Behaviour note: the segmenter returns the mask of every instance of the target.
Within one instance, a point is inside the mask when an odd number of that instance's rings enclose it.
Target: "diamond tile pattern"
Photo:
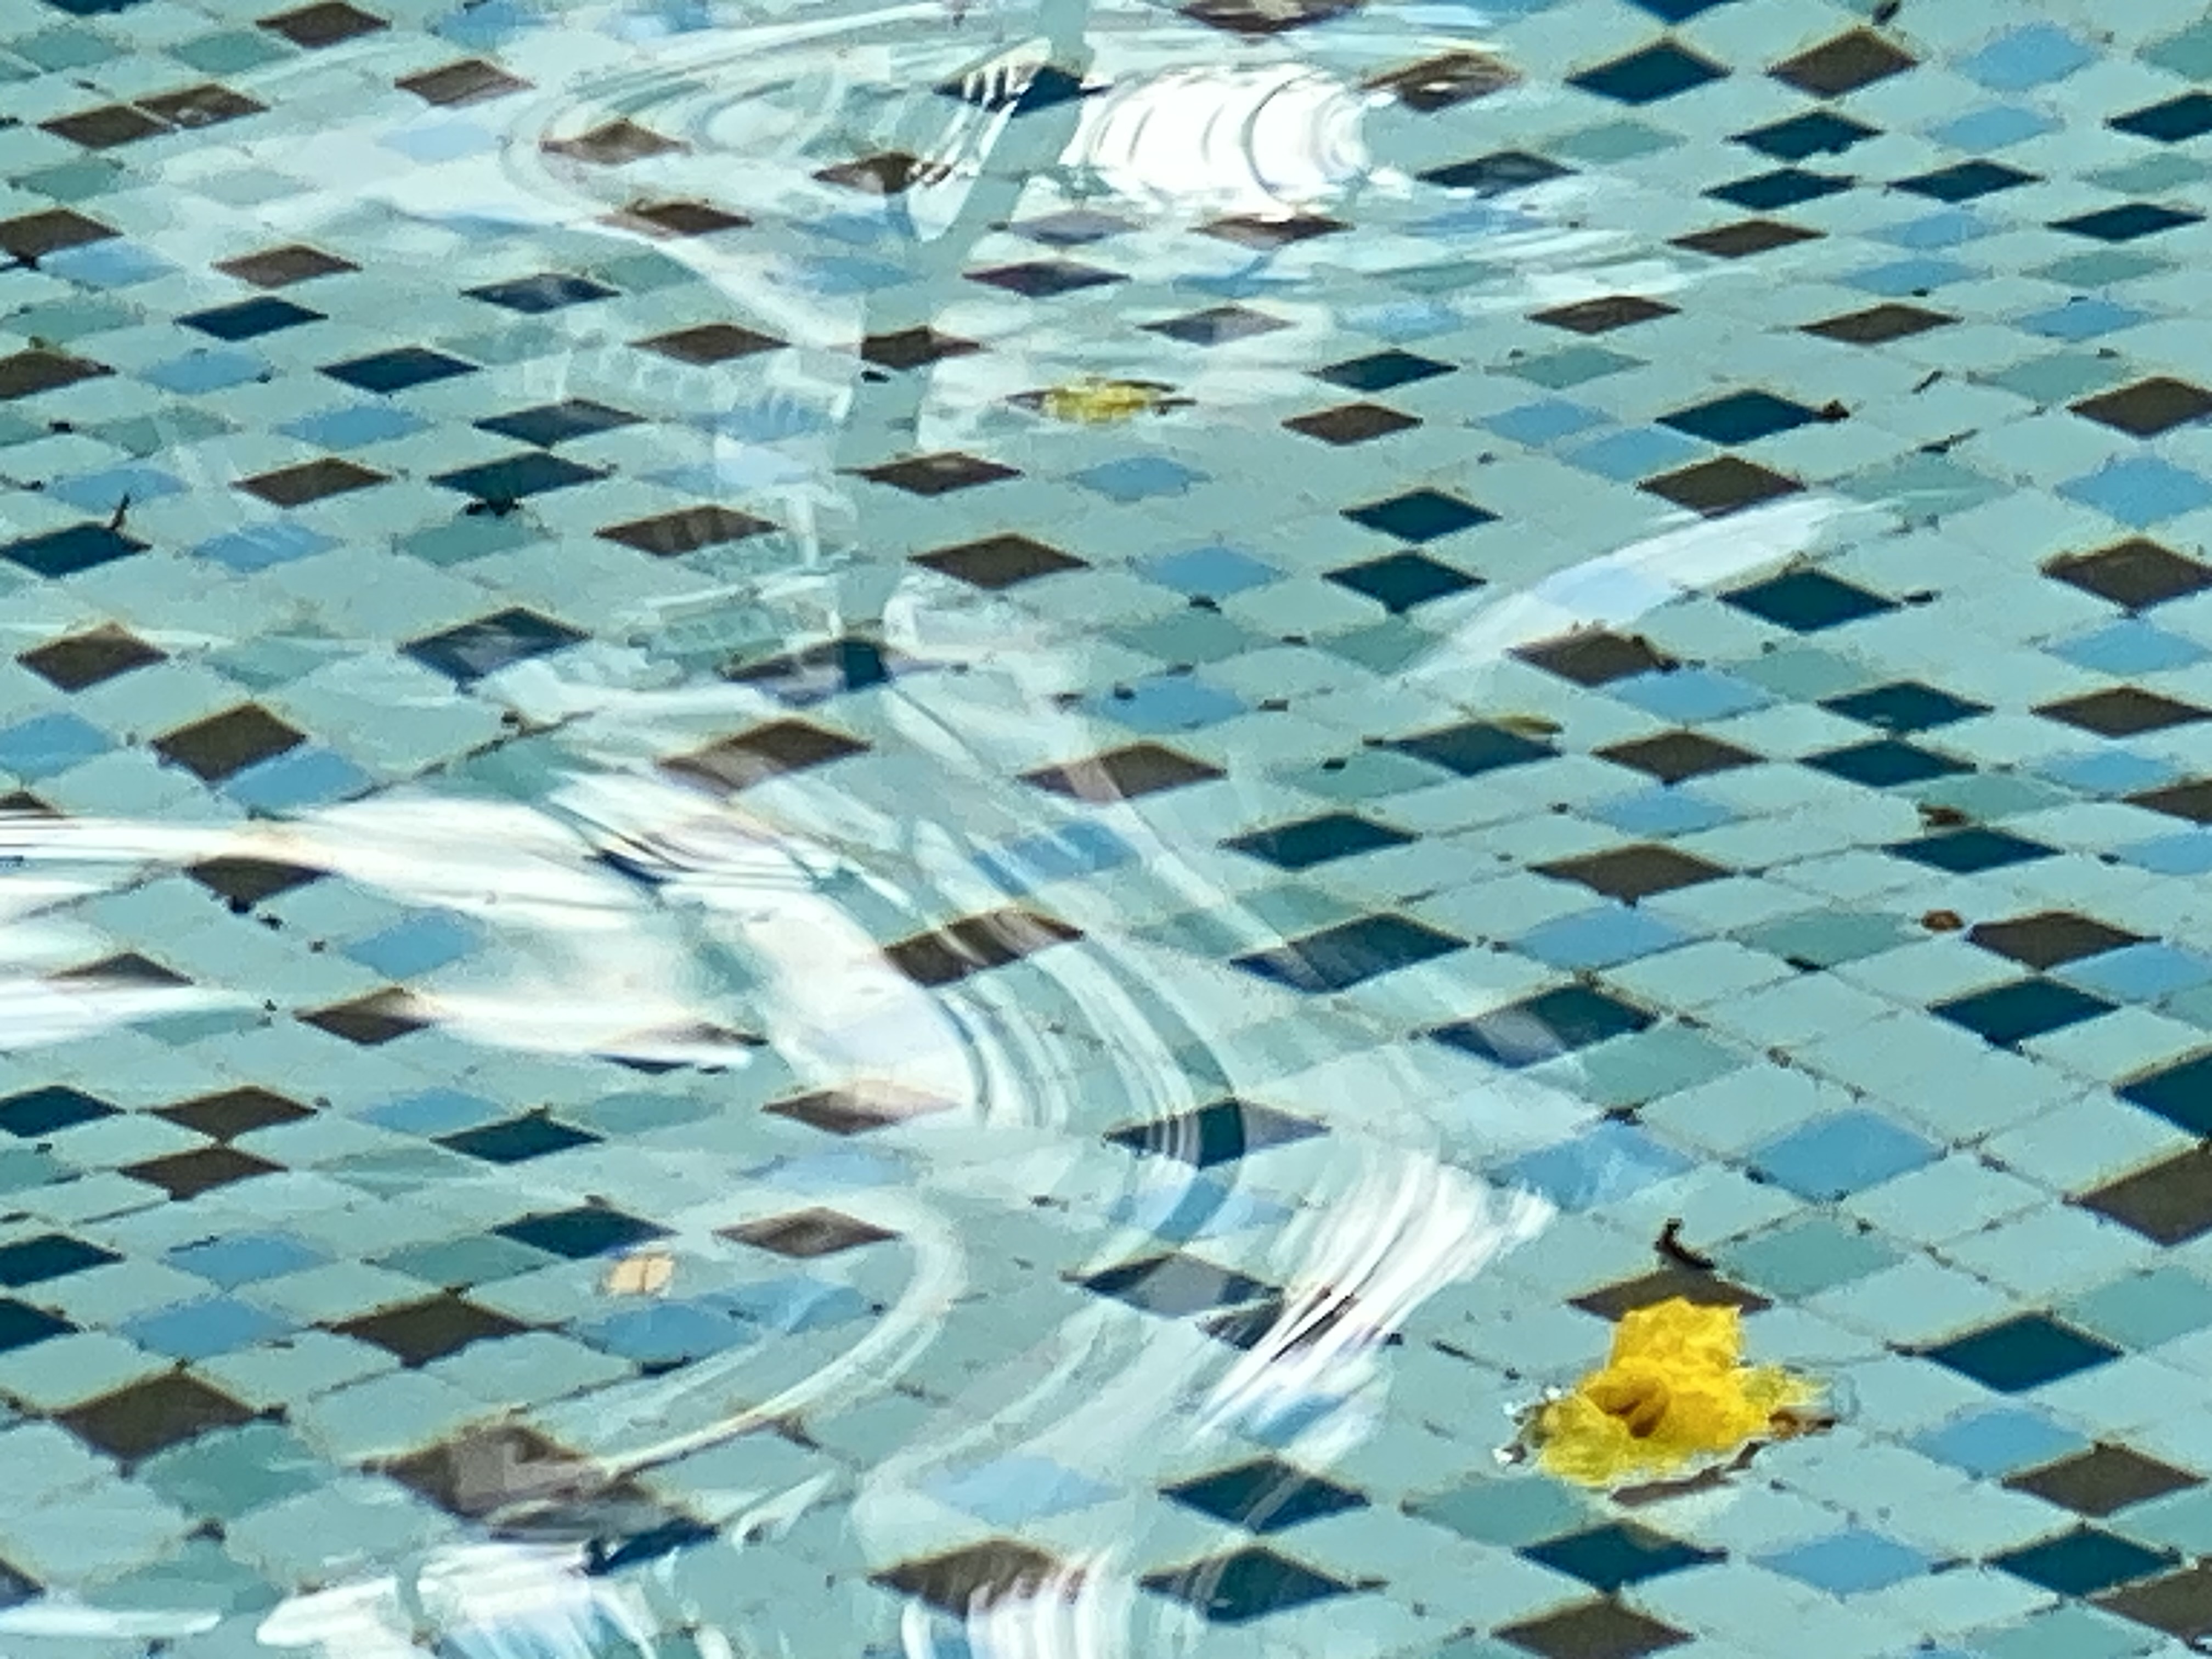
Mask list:
[[[616,1597],[574,1628],[586,1651],[746,1647],[769,1585],[784,1644],[875,1653],[896,1633],[1041,1632],[1113,1606],[1189,1650],[1606,1659],[1665,1652],[2113,1656],[2212,1638],[2198,1381],[2212,1315],[2212,966],[2200,890],[2212,866],[2212,457],[2201,314],[2212,32],[2172,5],[2102,17],[1915,0],[1505,0],[1412,38],[1352,0],[1188,0],[1133,33],[1098,14],[768,12],[774,50],[731,54],[709,8],[26,0],[0,10],[0,876],[12,945],[0,1144],[0,1625],[40,1652],[99,1614],[94,1644],[213,1656],[299,1639],[461,1655],[543,1646],[542,1596],[476,1594],[487,1547]],[[1496,1465],[1505,1413],[1583,1374],[1627,1312],[1672,1297],[1741,1310],[1748,1349],[1837,1383],[1834,1430],[1613,1492]],[[1506,1188],[1546,1207],[1492,1256]]]

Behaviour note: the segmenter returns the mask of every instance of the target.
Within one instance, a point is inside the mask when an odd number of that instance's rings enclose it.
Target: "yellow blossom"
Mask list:
[[[1048,417],[1060,421],[1085,423],[1110,423],[1130,420],[1141,414],[1158,412],[1171,405],[1170,389],[1155,383],[1097,379],[1080,380],[1047,390],[1038,396],[1038,405]]]
[[[1583,1378],[1573,1391],[1537,1407],[1527,1434],[1541,1467],[1563,1479],[1596,1486],[1680,1473],[1702,1460],[1735,1451],[1752,1441],[1796,1431],[1803,1425],[1791,1413],[1818,1396],[1815,1386],[1779,1367],[1744,1365],[1740,1310],[1734,1306],[1703,1307],[1679,1297],[1622,1316],[1607,1364]]]

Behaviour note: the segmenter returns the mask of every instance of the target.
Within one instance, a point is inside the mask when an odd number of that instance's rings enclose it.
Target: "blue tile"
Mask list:
[[[1216,600],[1279,580],[1280,574],[1275,568],[1235,547],[1216,544],[1177,551],[1148,560],[1140,567],[1152,580],[1180,592]]]
[[[2148,319],[2148,313],[2097,295],[2075,295],[2062,303],[2020,318],[2020,325],[2034,333],[2067,341],[2087,340],[2135,326]]]
[[[1168,675],[1112,690],[1091,700],[1088,708],[1097,716],[1140,732],[1160,734],[1194,729],[1227,720],[1244,712],[1246,704],[1231,694],[1188,675]]]
[[[2014,106],[1997,105],[1978,109],[1931,128],[1928,136],[1944,147],[1971,152],[1990,152],[2008,148],[2056,130],[2059,124],[2055,118],[2040,111]]]
[[[347,946],[345,954],[392,981],[406,981],[447,965],[473,951],[482,939],[475,927],[455,916],[434,914],[410,918]]]
[[[476,372],[474,364],[428,349],[409,346],[323,367],[321,373],[359,390],[374,393],[391,394]]]
[[[2063,79],[2095,61],[2095,53],[2071,33],[2054,25],[2037,23],[2010,31],[1963,60],[1959,71],[1984,86],[1998,92],[2024,91]]]
[[[704,1298],[764,1330],[787,1335],[836,1328],[872,1316],[876,1310],[865,1297],[850,1285],[829,1284],[801,1275],[751,1283],[713,1294]]]
[[[104,524],[87,524],[0,544],[0,556],[36,575],[52,579],[71,575],[144,552],[146,544]]]
[[[1850,273],[1842,279],[1848,285],[1876,297],[1899,300],[1923,297],[1945,287],[1984,275],[1973,267],[1952,259],[1921,257],[1886,262]]]
[[[1553,398],[1541,403],[1526,403],[1481,422],[1505,441],[1536,449],[1606,423],[1605,415],[1583,404]]]
[[[1569,84],[1596,95],[1634,107],[1678,96],[1722,77],[1728,72],[1720,66],[1669,41],[1663,41],[1568,77]]]
[[[530,451],[495,461],[433,476],[431,482],[486,501],[513,503],[538,495],[591,482],[603,477],[604,473],[541,451]]]
[[[196,555],[242,573],[257,571],[307,557],[336,544],[331,537],[297,523],[287,521],[252,526],[226,533],[199,544],[191,550]]]
[[[308,744],[243,770],[223,785],[223,796],[241,805],[264,812],[293,811],[311,805],[324,805],[367,792],[376,781],[345,757],[326,748]]]
[[[28,1285],[41,1284],[119,1260],[113,1253],[62,1234],[48,1234],[9,1243],[0,1248],[0,1285],[12,1288]]]
[[[2021,1393],[2102,1365],[2118,1357],[2118,1350],[2098,1339],[2039,1314],[2023,1314],[1922,1351],[1925,1357],[1998,1393]]]
[[[1344,515],[1358,524],[1403,542],[1425,544],[1493,521],[1497,515],[1460,498],[1433,490],[1421,489],[1346,511]]]
[[[252,1346],[288,1332],[289,1322],[266,1310],[225,1296],[185,1304],[149,1316],[125,1322],[122,1333],[142,1347],[179,1360],[198,1360]]]
[[[2148,1002],[2212,981],[2212,958],[2164,942],[2148,942],[2122,947],[2053,970],[2067,981],[2093,994],[2127,1002]]]
[[[1610,696],[1662,719],[1680,725],[1694,725],[1722,720],[1767,706],[1771,700],[1767,693],[1749,683],[1711,669],[1686,667],[1645,672],[1607,687]]]
[[[501,1113],[495,1103],[477,1096],[440,1088],[404,1097],[375,1105],[363,1114],[365,1121],[397,1133],[428,1136],[447,1133],[495,1121]]]
[[[2092,1528],[2081,1527],[2065,1534],[1990,1557],[1988,1565],[2039,1587],[2067,1596],[2087,1596],[2164,1572],[2180,1564],[2178,1558]]]
[[[1018,1454],[985,1462],[940,1471],[922,1480],[921,1488],[938,1503],[994,1526],[1017,1527],[1093,1508],[1118,1495],[1112,1488],[1039,1455]]]
[[[188,486],[173,474],[151,466],[131,466],[58,480],[47,486],[46,495],[86,513],[108,514],[126,499],[135,507],[183,493]]]
[[[577,1334],[595,1346],[642,1364],[659,1366],[680,1364],[712,1357],[757,1341],[758,1331],[730,1313],[696,1303],[667,1302],[632,1309],[580,1326]]]
[[[324,314],[278,297],[267,295],[178,318],[179,324],[227,342],[244,340],[324,319]]]
[[[1768,1141],[1750,1153],[1750,1165],[1758,1175],[1812,1202],[1831,1201],[1926,1165],[1938,1155],[1938,1148],[1871,1111],[1852,1109],[1822,1116]]]
[[[1616,432],[1564,452],[1561,457],[1573,465],[1621,483],[1631,483],[1684,465],[1708,453],[1694,441],[1676,433],[1656,428],[1638,428]]]
[[[390,404],[358,404],[331,408],[285,424],[280,431],[324,449],[343,452],[406,436],[426,428],[426,422],[410,412]]]
[[[1494,1177],[1507,1185],[1538,1193],[1564,1211],[1578,1212],[1613,1204],[1692,1169],[1692,1162],[1631,1124],[1604,1121],[1571,1139],[1515,1159],[1497,1168]]]
[[[1885,1589],[1928,1572],[1936,1564],[1931,1559],[1888,1537],[1854,1528],[1758,1558],[1759,1564],[1768,1569],[1832,1595],[1846,1596]]]
[[[192,352],[140,371],[138,377],[157,388],[185,397],[200,396],[271,377],[273,370],[266,358],[248,351],[201,350]]]
[[[1399,916],[1379,915],[1340,924],[1277,946],[1234,957],[1233,966],[1310,994],[1346,990],[1377,975],[1420,964],[1463,948],[1465,941]]]
[[[210,1281],[226,1290],[306,1269],[328,1260],[325,1254],[286,1234],[234,1232],[172,1249],[167,1258],[172,1267]]]
[[[1994,1407],[1971,1411],[1919,1436],[1912,1443],[1925,1455],[1978,1478],[2001,1476],[2052,1462],[2086,1449],[2087,1441],[2077,1432],[2061,1427],[2040,1413],[2018,1407]]]
[[[2203,662],[2207,653],[2190,641],[2139,619],[2128,619],[2053,643],[2046,647],[2055,655],[2077,666],[2119,678],[2131,678],[2173,671]]]
[[[1687,942],[1689,934],[1643,909],[1613,903],[1544,922],[1512,942],[1517,952],[1556,968],[1580,972],[1613,967]]]
[[[1587,985],[1575,984],[1555,988],[1467,1019],[1437,1027],[1429,1033],[1434,1040],[1501,1066],[1516,1070],[1650,1028],[1656,1018],[1648,1011]]]
[[[2036,763],[2032,770],[2052,782],[2079,793],[2102,796],[2118,796],[2154,789],[2176,781],[2181,775],[2172,764],[2115,746],[2058,756]]]
[[[1182,495],[1194,484],[1206,480],[1205,474],[1164,456],[1139,456],[1103,463],[1073,474],[1072,481],[1111,501],[1126,504]]]
[[[70,769],[110,750],[115,745],[105,733],[77,716],[64,713],[40,714],[0,731],[0,769],[27,781],[41,780]]]
[[[2117,854],[2123,861],[2153,873],[2172,876],[2192,876],[2212,872],[2212,830],[2195,830],[2131,843],[2118,848]]]
[[[1409,844],[1415,837],[1348,813],[1334,812],[1235,837],[1223,844],[1231,849],[1287,870],[1300,871],[1338,859]]]
[[[177,267],[139,244],[118,239],[57,251],[41,257],[39,268],[48,275],[84,288],[103,290],[125,289],[173,274]]]
[[[1656,787],[1601,802],[1585,809],[1590,817],[1633,836],[1662,838],[1692,834],[1734,821],[1735,813],[1681,787]]]
[[[2070,1027],[2112,1011],[2113,1004],[2051,980],[2033,977],[1936,1004],[1929,1010],[1938,1017],[1976,1033],[1992,1044],[2010,1047]]]

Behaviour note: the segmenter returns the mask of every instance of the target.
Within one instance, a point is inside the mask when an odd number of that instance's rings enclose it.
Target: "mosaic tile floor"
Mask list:
[[[2182,0],[0,0],[0,1650],[15,1656],[1129,1656],[1676,1659],[2100,1659],[2200,1650],[2212,1624],[2212,351],[2204,326],[2212,24]],[[1622,1312],[1674,1295],[1742,1308],[1752,1351],[1824,1381],[1841,1420],[1686,1490],[1594,1493],[1499,1462],[1513,1411],[1596,1364]]]

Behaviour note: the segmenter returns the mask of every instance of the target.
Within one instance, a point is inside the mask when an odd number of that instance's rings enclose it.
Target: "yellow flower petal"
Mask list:
[[[1705,1307],[1679,1297],[1625,1314],[1618,1323],[1607,1364],[1584,1377],[1574,1391],[1537,1408],[1527,1434],[1543,1468],[1561,1478],[1595,1486],[1677,1473],[1702,1460],[1723,1455],[1777,1431],[1777,1414],[1818,1397],[1813,1384],[1776,1366],[1745,1366],[1740,1311],[1735,1307]]]

